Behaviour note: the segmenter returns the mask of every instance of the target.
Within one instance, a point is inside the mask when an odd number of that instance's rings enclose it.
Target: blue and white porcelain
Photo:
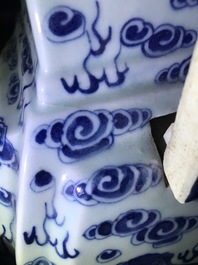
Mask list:
[[[151,134],[150,119],[176,112],[178,103],[187,73],[198,32],[198,1],[192,0],[88,0],[84,1],[68,0],[26,0],[22,5],[21,13],[16,22],[16,30],[1,54],[0,61],[0,226],[1,241],[14,248],[17,265],[86,265],[106,264],[110,265],[179,264],[195,264],[198,260],[198,201],[193,201],[183,205],[176,201],[170,188],[166,186],[162,163]]]

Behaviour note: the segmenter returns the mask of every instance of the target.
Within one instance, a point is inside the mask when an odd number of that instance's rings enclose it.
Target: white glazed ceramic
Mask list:
[[[198,30],[198,2],[193,0],[88,0],[84,1],[70,0],[27,0],[28,14],[24,2],[21,14],[17,20],[15,33],[1,54],[0,65],[0,232],[5,243],[13,246],[15,250],[17,265],[94,265],[98,264],[119,265],[152,265],[192,264],[198,262],[198,203],[194,201],[181,205],[175,200],[169,187],[166,187],[161,161],[151,134],[149,121],[156,117],[171,113],[176,111],[181,92],[188,69]]]

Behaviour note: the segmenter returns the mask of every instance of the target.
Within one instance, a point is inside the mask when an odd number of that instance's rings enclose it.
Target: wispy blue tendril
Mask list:
[[[31,245],[31,244],[35,243],[40,246],[44,246],[48,244],[49,244],[53,247],[54,247],[57,254],[60,258],[65,259],[71,258],[72,259],[76,258],[79,254],[80,253],[78,250],[74,249],[74,253],[72,254],[70,254],[67,248],[67,243],[69,239],[69,234],[67,231],[65,238],[62,243],[62,253],[58,252],[60,251],[57,245],[59,244],[58,239],[52,242],[51,239],[50,235],[48,234],[46,230],[44,230],[46,237],[44,242],[39,242],[39,237],[37,229],[34,225],[32,228],[31,234],[25,231],[23,234],[24,240],[27,245]],[[47,265],[48,265],[48,263],[46,263]],[[34,262],[33,265],[35,264]],[[51,265],[51,262],[50,264]]]
[[[198,244],[196,244],[191,250],[189,249],[187,250],[183,253],[179,253],[178,256],[178,260],[183,261],[181,262],[187,263],[191,262],[196,258],[198,257]]]

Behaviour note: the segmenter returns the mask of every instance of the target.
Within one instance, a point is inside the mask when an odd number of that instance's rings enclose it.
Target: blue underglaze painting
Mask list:
[[[171,5],[174,9],[179,10],[184,8],[188,8],[190,7],[192,8],[198,6],[198,0],[170,0]]]
[[[176,63],[172,65],[168,68],[163,69],[156,75],[155,82],[158,84],[170,83],[174,83],[179,81],[184,82],[188,73],[189,68],[191,60],[191,56],[187,58],[180,63]]]
[[[3,56],[4,61],[8,63],[10,70],[15,70],[14,72],[12,71],[8,81],[8,86],[7,99],[8,105],[16,105],[16,111],[19,111],[20,113],[18,124],[22,126],[24,122],[24,113],[26,108],[31,102],[25,94],[27,89],[35,87],[35,77],[37,64],[36,57],[33,61],[32,56],[32,52],[30,47],[30,43],[26,34],[23,28],[23,24],[21,21],[21,31],[18,37],[13,39],[8,46],[8,48],[4,51]],[[20,54],[22,60],[19,60],[20,66],[18,62],[17,54]]]
[[[128,110],[120,109],[112,112],[105,110],[97,110],[93,111],[85,110],[79,110],[67,116],[65,120],[59,119],[53,121],[49,124],[42,125],[36,129],[33,135],[35,142],[39,145],[45,144],[47,148],[56,150],[60,161],[64,163],[72,163],[90,156],[110,148],[113,144],[117,136],[140,129],[146,125],[152,117],[152,112],[148,109],[130,109]]]
[[[126,22],[121,31],[121,41],[122,45],[129,47],[140,46],[143,53],[146,57],[152,58],[156,58],[164,56],[177,50],[177,49],[190,47],[195,43],[197,35],[196,31],[192,30],[187,30],[180,26],[176,26],[169,24],[162,24],[155,28],[152,24],[140,18],[134,18]],[[166,39],[163,38],[166,33]]]
[[[198,257],[198,244],[197,244],[193,247],[194,248],[190,250],[190,249],[187,250],[183,253],[179,253],[178,257],[177,257],[179,261],[179,263],[190,263],[188,262],[192,263],[194,260],[194,259]]]
[[[3,165],[5,165],[11,168],[16,171],[18,170],[19,166],[19,160],[17,151],[16,151],[11,143],[7,138],[6,136],[7,134],[7,127],[2,117],[0,117],[0,166]]]
[[[47,258],[43,257],[40,257],[38,258],[33,261],[28,262],[23,265],[57,265],[54,263],[49,261]]]
[[[128,260],[129,261],[122,262],[116,265],[173,265],[173,263],[171,261],[174,256],[174,254],[167,252],[166,253],[159,254],[161,253],[155,253],[147,254]]]
[[[4,205],[6,207],[12,207],[13,205],[13,194],[5,189],[1,187],[0,188],[0,204]]]
[[[4,188],[2,187],[0,187],[0,207],[2,207],[3,211],[3,215],[1,215],[0,222],[0,239],[1,237],[4,241],[4,243],[7,242],[12,244],[13,242],[13,226],[15,221],[16,209],[16,197],[15,195]]]
[[[24,241],[27,245],[36,244],[40,246],[50,245],[54,250],[59,257],[63,259],[74,259],[79,255],[79,251],[75,249],[70,253],[67,248],[70,236],[70,231],[68,231],[67,222],[66,218],[59,222],[57,220],[59,216],[57,211],[54,205],[55,187],[56,185],[54,176],[49,172],[45,170],[39,170],[34,176],[31,181],[30,185],[30,189],[33,194],[36,194],[36,198],[34,195],[34,204],[37,199],[37,211],[39,212],[39,216],[32,225],[26,224],[27,226],[24,225],[24,231],[23,235]],[[57,231],[57,233],[51,234],[51,231]],[[31,196],[31,194],[28,195]]]
[[[19,97],[20,93],[20,82],[19,77],[17,73],[15,73],[11,75],[9,83],[7,97],[9,106],[10,105],[12,105],[16,103]]]
[[[22,55],[21,71],[23,76],[27,71],[30,74],[32,74],[34,70],[33,66],[33,62],[31,52],[29,41],[27,37],[28,36],[24,36],[22,40],[22,48],[23,46],[21,57]]]
[[[132,195],[136,195],[144,192],[148,189],[154,187],[161,181],[163,174],[162,169],[156,165],[135,164],[133,165],[111,166],[104,167],[97,171],[88,179],[81,180],[76,183],[70,180],[64,185],[63,190],[63,195],[69,200],[76,201],[83,205],[87,206],[91,206],[95,205],[99,203],[114,203],[122,200]]]
[[[28,98],[25,94],[27,89],[30,88],[34,89],[33,88],[35,85],[35,77],[37,64],[37,60],[36,57],[33,61],[32,57],[32,53],[30,45],[30,43],[26,34],[25,33],[20,36],[20,41],[22,46],[21,59],[21,73],[23,77],[23,81],[21,85],[21,89],[20,98],[18,102],[17,109],[21,111],[21,114],[19,120],[19,125],[23,126],[24,120],[25,110],[27,106],[31,103],[30,99],[26,99]]]
[[[1,216],[0,223],[0,237],[4,238],[7,242],[12,243],[13,243],[13,226],[15,218],[16,204],[16,199],[15,195],[4,187],[0,187],[0,207],[2,207],[3,215]],[[12,171],[17,172],[19,168],[19,160],[18,153],[14,148],[10,141],[7,138],[7,127],[3,119],[3,118],[0,117],[0,169],[2,166],[6,166],[12,170]]]
[[[86,230],[83,235],[86,239],[91,240],[101,240],[107,238],[111,236],[117,236],[122,237],[131,236],[131,244],[135,246],[145,243],[152,244],[153,248],[157,248],[169,245],[180,241],[184,233],[186,233],[198,228],[198,216],[194,216],[186,217],[181,216],[162,219],[159,211],[155,210],[150,210],[139,209],[135,210],[131,210],[127,212],[120,214],[116,219],[112,221],[108,220],[104,220],[102,223],[93,225]]]
[[[159,248],[173,244],[181,240],[184,234],[192,231],[198,228],[198,216],[179,216],[167,218],[162,218],[160,211],[156,210],[138,209],[133,209],[119,215],[113,220],[105,220],[98,224],[94,224],[87,229],[81,236],[88,240],[103,240],[110,237],[131,237],[131,245],[137,246],[143,243],[151,244],[153,248]],[[68,250],[68,245],[73,232],[68,229],[68,221],[66,215],[60,222],[59,213],[55,207],[54,202],[56,187],[56,182],[54,177],[49,171],[43,170],[39,170],[33,177],[30,183],[30,191],[37,196],[33,197],[40,215],[40,219],[35,219],[33,223],[29,227],[29,222],[24,224],[24,231],[23,236],[25,244],[30,245],[35,244],[42,247],[43,246],[50,245],[61,259],[72,259],[76,258],[80,255],[80,251],[76,249]],[[137,164],[132,167],[146,176],[150,172],[150,180],[149,184],[140,179],[139,184],[133,187],[134,192],[140,192],[143,187],[143,182],[146,183],[146,190],[151,184],[156,185],[159,180],[158,178],[159,168],[140,164]],[[155,253],[144,255],[119,264],[119,265],[136,264],[144,264],[144,261],[150,260],[151,264],[156,260],[165,264],[171,264],[172,253]],[[96,256],[97,263],[107,263],[116,259],[122,255],[122,251],[118,249],[110,248],[104,250]],[[183,253],[179,253],[176,258],[180,261],[185,262],[193,261],[198,255],[198,248],[197,244],[191,251],[187,250]],[[0,189],[0,203],[4,203],[4,206],[11,207],[12,201],[12,194],[8,193],[5,194],[5,190]],[[98,191],[90,184],[93,189],[93,194],[98,196],[97,199],[100,197]],[[108,199],[108,195],[100,202],[106,202],[111,197],[111,193]],[[108,188],[109,185],[104,183],[104,187]],[[120,169],[126,169],[122,165]],[[29,199],[31,199],[31,195],[29,192]],[[98,170],[93,176],[98,174]]]
[[[94,36],[97,40],[99,45],[99,48],[97,49],[93,49],[93,47],[91,47],[91,54],[95,56],[97,56],[103,53],[104,53],[105,50],[107,45],[110,41],[112,37],[112,27],[110,26],[108,26],[106,35],[102,35],[107,37],[102,37],[102,36],[97,29],[97,24],[100,19],[100,8],[99,3],[100,2],[96,1],[96,16],[95,20],[94,20],[91,28]],[[87,33],[89,36],[88,32]]]
[[[174,256],[178,261],[180,265],[182,261],[182,264],[191,262],[191,264],[198,255],[198,245],[197,245],[191,250],[193,251],[187,250],[186,250],[184,254],[181,253],[177,256],[170,252],[160,253],[152,253],[146,254],[130,259],[130,260],[118,263],[115,265],[169,265],[174,265],[172,262]],[[114,260],[122,255],[121,251],[116,249],[108,249],[103,251],[96,257],[96,261],[101,264],[102,263],[107,263],[113,260]],[[49,261],[46,257],[40,257],[31,262],[25,263],[24,265],[57,265],[54,263]]]
[[[101,13],[100,2],[96,0],[95,4],[96,14],[95,18],[91,23],[87,23],[87,19],[85,14],[68,6],[61,5],[54,8],[47,13],[42,24],[42,31],[46,38],[55,45],[62,44],[66,45],[70,42],[83,39],[83,48],[81,54],[85,53],[83,58],[80,59],[78,63],[89,81],[89,85],[83,83],[77,73],[73,73],[73,82],[67,80],[67,77],[61,76],[60,81],[63,87],[66,92],[72,94],[78,91],[85,94],[95,93],[99,89],[101,82],[105,83],[107,87],[119,87],[124,83],[129,69],[127,59],[123,56],[122,49],[132,49],[135,47],[139,47],[143,55],[151,59],[160,58],[181,49],[192,47],[195,43],[197,36],[197,32],[193,29],[186,29],[180,25],[173,25],[169,23],[164,23],[159,25],[155,25],[141,17],[132,17],[126,21],[123,21],[123,25],[119,29],[115,28],[111,25],[105,25],[103,30],[97,30],[97,25],[101,18]],[[116,49],[110,60],[111,70],[111,75],[107,69],[108,66],[99,63],[97,67],[101,68],[96,75],[90,62],[99,60],[112,43],[116,43]],[[198,1],[188,0],[185,1],[178,0],[170,2],[173,8],[179,8],[185,6],[195,6]],[[98,42],[98,50],[92,47],[94,42]],[[133,59],[128,55],[130,61]]]
[[[129,260],[124,262],[118,263],[117,265],[162,265],[175,265],[172,262],[173,257],[178,260],[176,264],[185,264],[191,262],[189,263],[194,264],[196,263],[192,263],[197,256],[198,258],[198,244],[191,250],[186,250],[185,253],[180,253],[177,255],[170,252],[160,253],[152,253],[143,255]]]
[[[52,9],[47,15],[45,19],[47,28],[44,29],[45,34],[49,41],[56,43],[71,41],[81,37],[85,33],[85,29],[86,19],[82,13],[67,6],[58,6]],[[65,20],[65,23],[60,23]]]
[[[16,69],[18,63],[17,50],[17,41],[16,37],[12,37],[9,42],[8,42],[5,50],[3,51],[2,56],[3,59],[6,63],[7,61],[8,66],[11,71]]]
[[[96,257],[96,261],[99,263],[106,263],[111,261],[117,258],[122,255],[122,252],[120,250],[116,249],[107,249],[103,251]]]

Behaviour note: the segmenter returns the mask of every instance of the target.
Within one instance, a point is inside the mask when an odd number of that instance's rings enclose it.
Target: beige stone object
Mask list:
[[[189,71],[184,87],[180,101],[175,122],[172,128],[172,134],[168,142],[164,157],[164,169],[171,188],[176,198],[179,202],[184,203],[192,200],[196,198],[198,194],[197,184],[198,168],[198,115],[197,117],[198,111],[198,43],[197,41],[194,51]]]

